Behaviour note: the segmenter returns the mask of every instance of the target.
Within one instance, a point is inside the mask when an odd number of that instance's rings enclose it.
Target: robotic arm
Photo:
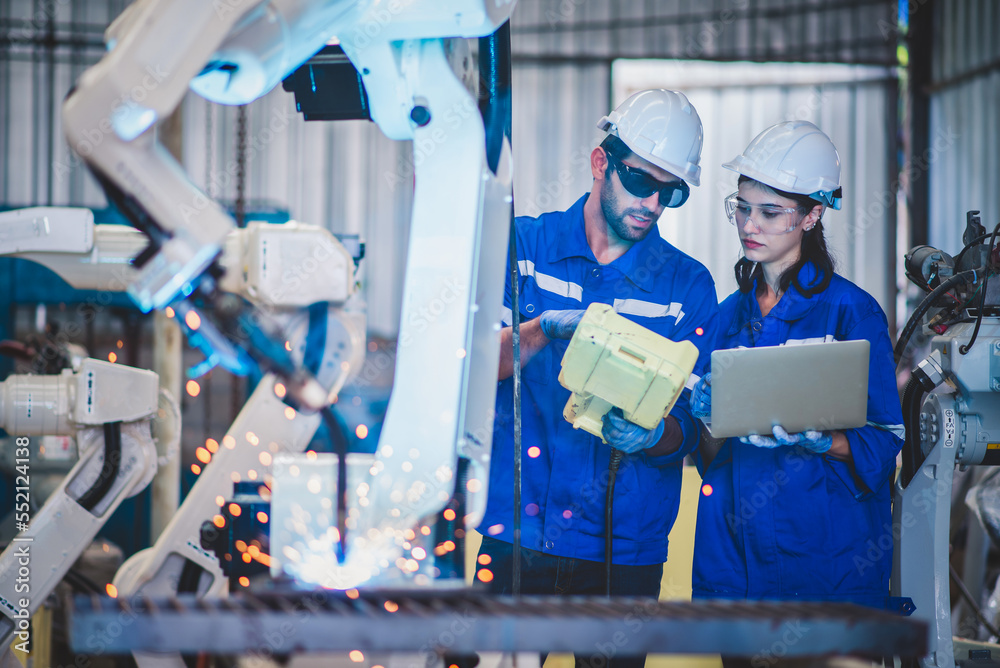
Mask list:
[[[123,499],[140,492],[151,480],[157,466],[157,455],[149,424],[157,411],[159,391],[156,373],[87,358],[76,371],[68,370],[57,376],[13,375],[0,384],[0,426],[15,438],[17,459],[29,461],[30,436],[76,436],[81,458],[35,516],[30,517],[31,492],[30,469],[21,469],[16,479],[16,519],[19,533],[0,556],[0,645],[8,645],[16,631],[27,637],[27,620],[59,582]]]
[[[144,0],[136,3],[109,31],[110,54],[83,75],[63,109],[67,135],[117,205],[149,239],[149,246],[136,257],[138,273],[127,289],[144,311],[173,304],[179,313],[198,311],[177,302],[193,295],[218,306],[225,274],[215,262],[233,222],[220,208],[197,190],[155,140],[154,126],[178,104],[188,83],[207,97],[227,103],[244,103],[255,99],[336,36],[364,79],[374,119],[389,137],[433,147],[418,164],[394,391],[371,475],[368,512],[349,521],[347,563],[331,562],[299,578],[345,589],[386,574],[379,563],[391,563],[402,548],[404,530],[439,510],[449,499],[461,456],[470,460],[470,525],[476,524],[484,509],[494,401],[505,242],[510,213],[510,161],[506,153],[495,174],[486,163],[484,130],[476,100],[452,70],[441,37],[488,35],[509,17],[514,0],[416,0],[401,4],[370,0],[284,0],[219,7],[196,0]],[[286,389],[286,397],[307,408],[318,408],[313,387],[288,372],[301,366],[260,354],[260,349],[240,342]],[[218,307],[220,327],[200,316],[201,336],[222,347],[245,311]],[[247,434],[234,433],[232,439],[241,444]]]
[[[953,637],[949,577],[952,500],[956,466],[999,466],[1000,462],[1000,306],[999,281],[993,276],[1000,267],[996,253],[995,239],[1000,223],[991,235],[979,224],[978,211],[968,212],[964,249],[954,257],[927,245],[915,248],[906,257],[908,277],[929,293],[915,311],[900,336],[895,357],[903,359],[907,341],[913,333],[924,326],[931,334],[929,354],[914,367],[902,399],[906,434],[901,472],[895,486],[892,533],[895,540],[891,586],[893,596],[911,597],[916,607],[914,616],[925,619],[930,627],[929,654],[919,661],[923,667],[953,668],[959,660],[974,658],[970,651],[988,652],[987,645]]]
[[[283,336],[274,343],[321,384],[325,393],[336,394],[353,372],[359,370],[364,354],[364,314],[355,294],[355,264],[348,250],[327,230],[309,225],[252,223],[246,228],[229,232],[218,264],[226,270],[219,278],[220,289],[256,304],[258,317],[270,320]],[[198,528],[218,511],[218,499],[229,497],[234,480],[267,480],[271,458],[279,452],[302,452],[316,431],[321,417],[298,412],[283,402],[288,387],[270,373],[258,385],[179,510],[151,548],[135,555],[117,572],[114,582],[121,596],[168,594],[186,591],[215,596],[225,592],[225,581],[215,556],[201,548]],[[145,244],[141,232],[116,225],[95,225],[90,210],[48,207],[0,213],[0,254],[31,260],[49,268],[76,288],[123,291],[136,273],[129,261]],[[32,527],[49,528],[47,554],[83,549],[97,531],[67,533],[47,512],[36,519]],[[7,575],[1,574],[0,595],[15,594],[17,563]],[[179,319],[195,340],[201,325],[178,309]],[[176,657],[143,657],[143,665],[179,665]],[[96,395],[101,401],[111,400],[114,391],[104,382]],[[39,433],[58,434],[62,425],[46,425]],[[86,363],[119,370],[125,367],[90,360]],[[65,571],[53,573],[50,588],[59,582]],[[149,480],[145,477],[131,489],[138,493]],[[32,380],[52,384],[52,378],[31,376]],[[213,354],[213,346],[205,346],[206,352]],[[13,614],[21,615],[14,602]],[[24,429],[11,431],[20,437]]]

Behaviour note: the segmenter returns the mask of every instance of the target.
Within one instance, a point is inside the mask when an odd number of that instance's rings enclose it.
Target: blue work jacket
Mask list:
[[[699,374],[706,370],[718,323],[718,306],[713,279],[703,266],[662,239],[655,229],[620,257],[605,266],[598,263],[587,242],[584,225],[584,196],[566,211],[516,219],[520,317],[522,322],[536,318],[547,309],[585,309],[594,302],[612,305],[618,313],[674,341],[691,340],[701,352],[694,372]],[[556,339],[540,351],[522,369],[522,546],[554,555],[603,562],[604,556],[605,497],[611,448],[593,435],[574,428],[562,417],[570,392],[559,384],[560,363],[569,342]],[[617,474],[614,495],[614,563],[628,565],[651,565],[666,561],[667,535],[678,513],[682,458],[698,446],[698,427],[688,408],[690,389],[685,389],[670,414],[677,419],[685,435],[680,451],[665,456],[625,455]],[[509,377],[498,385],[487,510],[479,532],[513,543],[513,381]],[[505,325],[510,325],[510,289],[507,285]]]
[[[720,349],[839,340],[869,340],[870,352],[866,426],[845,431],[852,453],[852,463],[808,452],[796,446],[761,448],[728,438],[706,471],[699,501],[693,573],[694,597],[846,601],[882,608],[888,595],[893,542],[890,506],[891,480],[903,436],[901,408],[895,380],[892,348],[883,311],[868,293],[836,274],[826,290],[808,298],[791,286],[766,317],[762,315],[754,292],[734,292],[721,305]],[[799,273],[800,284],[808,287],[819,283],[818,270],[809,263]],[[823,378],[815,378],[815,401],[823,402]],[[746,378],[747,391],[753,391],[754,379]]]

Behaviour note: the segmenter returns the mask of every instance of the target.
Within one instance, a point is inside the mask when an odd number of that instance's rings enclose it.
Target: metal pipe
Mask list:
[[[509,20],[490,36],[479,38],[480,104],[486,130],[487,160],[490,169],[496,172],[505,139],[512,138],[511,103],[511,62],[510,25]],[[521,404],[521,358],[520,354],[518,274],[513,206],[511,210],[509,245],[509,277],[511,284],[513,367],[514,488],[513,493],[514,508],[513,529],[512,591],[514,596],[520,595],[521,577],[520,559],[521,551],[521,477],[522,473]]]

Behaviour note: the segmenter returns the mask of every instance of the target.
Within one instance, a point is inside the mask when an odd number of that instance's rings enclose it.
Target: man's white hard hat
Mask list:
[[[618,137],[633,153],[693,185],[700,185],[700,160],[703,143],[703,127],[698,113],[683,93],[661,89],[649,89],[634,94],[598,122],[598,128]]]

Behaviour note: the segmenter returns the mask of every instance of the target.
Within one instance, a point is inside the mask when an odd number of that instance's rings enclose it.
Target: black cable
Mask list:
[[[969,352],[976,341],[980,330],[986,299],[986,288],[989,276],[988,274],[984,276],[974,328],[968,344],[964,344],[959,347],[959,351],[961,355],[965,355]]]
[[[326,405],[320,412],[338,458],[337,475],[337,527],[339,538],[336,549],[338,562],[342,564],[345,560],[347,504],[347,440],[330,406]]]
[[[64,580],[77,591],[83,593],[90,593],[103,594],[106,592],[98,586],[94,581],[76,569],[71,567],[64,576]]]
[[[177,584],[177,593],[197,593],[203,569],[199,565],[192,561],[185,559]]]
[[[962,597],[970,607],[973,613],[994,637],[1000,637],[1000,632],[993,623],[987,620],[981,608],[959,576],[953,565],[949,564],[949,573],[952,580],[956,585]]]
[[[121,422],[104,423],[104,459],[100,473],[96,482],[76,501],[86,510],[91,511],[105,496],[110,490],[117,476],[121,461]]]
[[[954,275],[942,283],[924,298],[914,311],[901,333],[894,349],[894,359],[897,366],[904,352],[910,337],[920,325],[924,314],[946,293],[955,286],[975,280],[977,273],[974,269]]]
[[[970,351],[978,336],[984,314],[986,303],[988,282],[990,274],[989,269],[996,240],[998,231],[1000,231],[1000,223],[998,223],[993,230],[986,262],[985,273],[981,288],[980,301],[976,320],[973,332],[968,343],[960,346],[959,350],[960,354],[965,355]]]
[[[955,267],[957,268],[961,267],[960,263],[966,252],[984,240],[992,236],[992,233],[984,233],[986,234],[979,235],[963,247],[959,254],[955,258]]]
[[[624,453],[617,449],[612,449],[609,465],[609,479],[606,494],[605,537],[606,592],[606,596],[611,597],[612,570],[613,560],[613,503],[616,475]]]
[[[913,478],[923,462],[924,457],[920,446],[919,433],[919,417],[922,404],[926,391],[919,380],[915,375],[910,378],[905,387],[902,399],[902,403],[905,434],[902,455],[900,478],[901,485],[905,489]]]

